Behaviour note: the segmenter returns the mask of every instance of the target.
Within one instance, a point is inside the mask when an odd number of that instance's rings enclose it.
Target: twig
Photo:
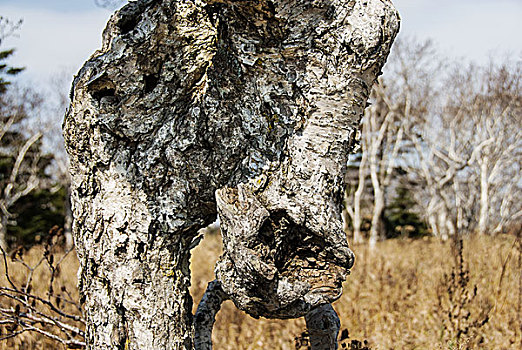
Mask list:
[[[55,319],[52,319],[38,312],[41,317],[34,316],[28,313],[21,313],[16,314],[16,310],[10,309],[6,309],[0,308],[0,312],[5,315],[12,317],[16,317],[18,319],[26,319],[36,323],[44,323],[58,326],[63,329],[67,330],[83,337],[85,332],[78,328],[62,322]]]
[[[22,331],[18,331],[2,337],[0,337],[0,341],[9,339],[17,336],[25,332],[25,330],[20,330]]]
[[[75,339],[64,339],[51,333],[38,328],[33,326],[28,326],[30,327],[23,327],[23,331],[33,331],[41,334],[49,338],[59,342],[69,347],[82,348],[86,346],[86,344],[84,341],[80,341]]]
[[[48,306],[55,312],[61,316],[80,322],[85,322],[81,317],[74,315],[70,315],[65,313],[52,304],[51,302],[44,299],[35,295],[29,294],[19,290],[13,289],[6,287],[0,287],[0,291],[2,290],[6,292],[17,293],[27,297],[38,301]],[[17,298],[17,297],[7,293],[1,293],[0,296],[5,296],[12,299],[16,300],[22,303],[24,303],[22,299]]]
[[[54,259],[55,255],[56,237],[60,237],[61,231],[55,226],[51,231],[44,250],[44,255],[32,266],[25,261],[21,251],[16,251],[12,258],[13,263],[17,263],[23,266],[26,270],[25,284],[19,287],[11,279],[6,251],[2,248],[2,253],[6,278],[10,283],[6,286],[0,286],[0,298],[4,298],[15,303],[15,307],[10,308],[0,307],[0,324],[10,333],[0,338],[2,340],[13,338],[25,332],[36,332],[63,345],[68,348],[82,348],[86,346],[84,339],[86,333],[73,321],[85,326],[85,320],[79,315],[71,314],[65,311],[60,305],[67,303],[75,306],[77,310],[81,312],[80,306],[71,296],[65,287],[60,288],[62,293],[55,294],[53,288],[54,281],[58,274],[60,265],[66,258],[72,249],[67,249],[55,263]],[[40,296],[31,291],[34,273],[42,265],[43,261],[47,261],[47,267],[50,271],[48,292],[46,296]]]
[[[0,249],[2,253],[3,257],[4,264],[5,270],[5,274],[6,278],[10,284],[14,289],[17,289],[16,285],[11,281],[9,274],[8,266],[7,262],[6,253],[4,249],[0,246]]]

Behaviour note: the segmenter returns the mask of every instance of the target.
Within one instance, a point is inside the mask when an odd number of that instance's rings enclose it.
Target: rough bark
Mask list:
[[[73,82],[72,102],[63,124],[67,150],[71,157],[73,230],[80,260],[80,287],[87,320],[87,340],[89,349],[189,349],[193,347],[189,262],[190,250],[198,230],[214,221],[219,210],[224,234],[225,252],[216,271],[219,281],[237,306],[255,316],[296,317],[340,296],[341,284],[354,259],[342,232],[340,217],[344,171],[352,140],[372,85],[385,60],[398,28],[398,16],[389,1],[299,0],[256,1],[146,0],[129,3],[111,18],[104,33],[103,46],[86,63]]]
[[[202,299],[199,304],[194,318],[195,334],[194,341],[195,349],[200,350],[212,350],[212,332],[215,318],[221,307],[221,304],[229,298],[222,290],[220,282],[215,280],[210,282]]]
[[[323,304],[313,309],[305,315],[305,319],[309,335],[310,335],[310,342],[311,350],[334,350],[338,348],[337,340],[340,327],[340,320],[336,312],[330,304]]]
[[[254,63],[261,58],[267,63],[261,79],[256,75],[257,85],[270,92],[265,98],[273,101],[268,112],[275,131],[283,130],[284,120],[297,120],[292,129],[287,131],[286,145],[280,149],[276,159],[260,163],[263,171],[235,187],[230,186],[217,191],[217,201],[224,241],[225,251],[216,268],[216,273],[225,291],[239,308],[254,316],[283,318],[303,316],[315,306],[332,302],[340,296],[346,273],[353,263],[353,255],[348,248],[341,220],[343,180],[350,149],[372,85],[380,68],[382,56],[374,54],[390,44],[397,24],[395,14],[388,3],[377,1],[320,1],[316,2],[282,1],[276,4],[274,17],[276,21],[285,18],[300,18],[301,22],[286,26],[287,35],[280,43],[283,49],[280,57],[265,58],[262,52],[251,54],[249,60]],[[295,80],[291,89],[277,88],[277,81]],[[237,31],[234,36],[240,43],[243,32]],[[281,99],[274,102],[274,95]]]

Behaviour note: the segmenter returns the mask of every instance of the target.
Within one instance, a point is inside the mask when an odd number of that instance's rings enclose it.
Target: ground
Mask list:
[[[513,235],[500,235],[495,237],[483,236],[463,238],[462,264],[458,263],[459,250],[454,244],[431,238],[417,240],[397,239],[380,242],[373,252],[365,245],[352,246],[357,258],[354,268],[344,285],[344,294],[334,305],[341,319],[343,329],[347,329],[350,338],[343,341],[346,345],[353,339],[364,341],[373,349],[522,349],[522,270],[519,245]],[[305,331],[304,320],[256,320],[237,310],[231,302],[226,302],[218,315],[213,335],[214,349],[220,350],[257,349],[300,349],[295,340]],[[207,285],[213,278],[213,266],[221,251],[221,240],[219,234],[209,234],[193,252],[192,266],[193,276],[191,292],[197,305]],[[61,349],[63,348],[37,334],[25,334],[21,337],[0,342],[0,349]],[[77,260],[72,254],[63,266],[57,284],[63,284],[75,295]],[[45,293],[46,270],[35,273],[35,287]],[[34,261],[42,254],[41,248],[34,248],[25,255]],[[21,281],[21,270],[12,266],[11,271]],[[2,266],[0,284],[6,283]],[[0,297],[1,308],[7,302]]]

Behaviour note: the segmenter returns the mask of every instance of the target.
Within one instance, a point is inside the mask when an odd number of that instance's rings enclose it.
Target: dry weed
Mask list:
[[[459,271],[451,243],[429,238],[418,240],[397,239],[379,243],[373,251],[365,245],[355,245],[353,249],[358,257],[353,270],[344,286],[344,294],[334,305],[341,319],[341,329],[347,329],[341,344],[340,349],[455,349],[459,348],[482,349],[520,349],[522,344],[521,314],[522,292],[522,245],[514,235],[500,235],[495,237],[481,236],[465,238],[462,253],[462,280],[451,280],[452,271]],[[290,320],[280,320],[254,319],[240,311],[230,302],[226,302],[218,315],[213,334],[214,348],[218,350],[273,349],[296,349],[296,339],[302,336],[305,331],[304,319]],[[207,236],[193,252],[192,265],[193,277],[191,290],[195,304],[199,302],[208,282],[214,279],[213,266],[221,251],[221,240],[218,234]],[[449,296],[448,285],[464,286],[469,296],[460,314],[463,318],[469,312],[468,322],[483,320],[482,315],[489,314],[489,320],[480,327],[471,327],[467,334],[462,332],[459,345],[450,341],[459,329],[465,329],[466,322],[461,320],[461,326],[456,327],[450,332],[448,309]],[[58,345],[36,334],[24,334],[23,337],[0,342],[0,349],[62,349]],[[59,275],[59,282],[75,293],[77,261],[71,256]],[[34,275],[35,284],[42,283],[41,292],[45,294],[46,271]],[[42,254],[41,248],[34,248],[25,255],[35,260]],[[451,298],[456,306],[464,293],[454,291]],[[0,285],[7,285],[4,277]],[[12,270],[15,274],[24,272]]]
[[[76,286],[78,265],[78,261],[75,252],[64,251],[56,240],[62,239],[61,232],[57,227],[51,231],[47,241],[44,245],[35,247],[27,251],[22,247],[14,250],[8,256],[2,252],[1,256],[0,272],[2,276],[0,280],[0,349],[66,349],[66,344],[71,348],[79,348],[83,342],[83,323],[79,306],[79,294]]]

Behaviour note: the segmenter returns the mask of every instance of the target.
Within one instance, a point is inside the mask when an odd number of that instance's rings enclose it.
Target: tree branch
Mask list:
[[[340,328],[340,321],[336,312],[330,304],[324,304],[308,312],[305,317],[306,323],[310,337],[311,350],[333,350],[338,348],[337,338]]]
[[[216,315],[220,309],[223,302],[229,299],[221,287],[221,283],[216,280],[209,283],[201,301],[198,306],[194,320],[195,336],[194,345],[196,350],[212,350],[212,331]]]

